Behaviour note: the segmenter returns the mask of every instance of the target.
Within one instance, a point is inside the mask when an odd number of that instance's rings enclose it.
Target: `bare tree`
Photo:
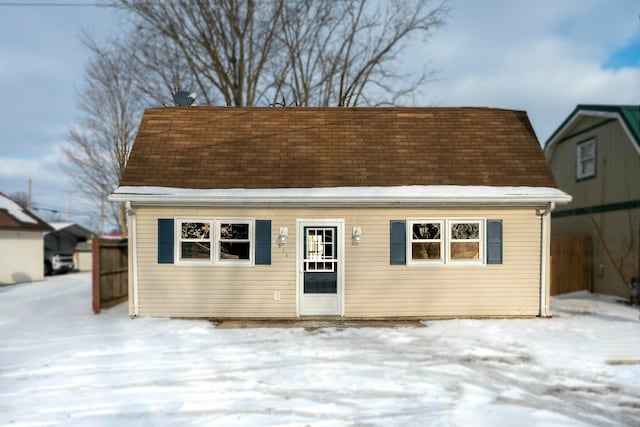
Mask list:
[[[28,209],[29,201],[29,197],[27,193],[22,191],[18,191],[18,192],[11,193],[9,196],[14,202],[24,209]]]
[[[79,94],[80,102],[79,106],[82,116],[79,122],[68,133],[66,146],[64,150],[66,161],[64,165],[66,171],[74,180],[79,189],[93,200],[98,208],[104,203],[105,209],[114,224],[118,224],[121,232],[126,234],[126,221],[124,207],[120,204],[106,202],[105,199],[117,186],[125,167],[135,134],[139,115],[142,109],[142,100],[136,91],[133,78],[135,71],[132,67],[131,53],[115,49],[111,50],[99,47],[88,38],[84,43],[93,51],[93,57],[86,68],[84,88]]]
[[[156,68],[159,59],[179,56],[187,67],[197,87],[198,94],[206,104],[214,104],[220,97],[228,105],[255,105],[259,88],[264,86],[262,82],[267,64],[273,61],[274,46],[284,0],[276,0],[265,2],[230,0],[202,1],[151,2],[135,0],[120,0],[115,3],[137,17],[136,30],[132,35],[136,45],[146,44],[144,49],[138,50],[145,56],[143,63],[150,66],[145,70],[145,75],[161,73],[164,77],[168,74],[165,67]],[[138,38],[138,34],[156,34],[156,37]],[[159,54],[154,49],[159,49],[163,52]]]
[[[280,34],[288,54],[288,68],[281,72],[276,98],[284,91],[302,105],[331,105],[344,106],[394,104],[420,87],[431,74],[424,68],[418,77],[399,70],[407,69],[399,62],[406,43],[414,36],[420,36],[425,43],[432,33],[443,25],[448,11],[445,2],[434,3],[427,0],[402,1],[369,3],[365,0],[323,1],[306,0],[288,3],[280,22],[281,28]]]
[[[408,42],[417,38],[426,41],[433,31],[444,25],[447,12],[446,1],[416,0],[369,2],[365,0],[275,0],[269,1],[239,0],[152,2],[137,0],[115,0],[116,6],[132,15],[136,31],[132,34],[137,53],[136,57],[147,81],[177,84],[185,85],[179,79],[188,78],[201,97],[202,103],[214,104],[222,100],[226,105],[249,106],[260,104],[342,106],[394,104],[420,87],[430,74],[425,70],[413,77],[400,63],[401,55]]]
[[[94,55],[87,67],[84,87],[80,94],[81,120],[68,132],[65,167],[80,189],[99,206],[104,202],[111,218],[125,232],[125,207],[105,202],[105,197],[117,186],[127,161],[140,114],[145,106],[171,103],[169,95],[175,86],[197,91],[200,104],[240,106],[268,105],[343,106],[395,104],[418,89],[430,74],[424,70],[417,77],[402,71],[401,54],[408,43],[419,38],[425,42],[433,31],[444,25],[447,13],[446,0],[405,0],[369,2],[365,0],[179,0],[173,1],[113,0],[112,4],[131,18],[132,31],[102,47],[85,36],[85,42]]]

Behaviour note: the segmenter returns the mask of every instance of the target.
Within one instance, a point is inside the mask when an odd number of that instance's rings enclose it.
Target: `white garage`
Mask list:
[[[50,226],[39,218],[20,206],[5,195],[0,192],[0,285],[43,280],[44,276],[43,260],[44,256],[43,233],[52,230]]]

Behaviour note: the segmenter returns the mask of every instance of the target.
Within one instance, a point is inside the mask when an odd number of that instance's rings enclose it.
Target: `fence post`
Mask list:
[[[100,309],[101,298],[100,291],[100,249],[99,238],[95,237],[92,241],[92,307],[94,314],[100,314]]]

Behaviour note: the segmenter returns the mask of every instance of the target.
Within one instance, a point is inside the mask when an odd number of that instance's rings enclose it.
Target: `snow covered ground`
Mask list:
[[[286,426],[395,426],[640,426],[640,365],[628,362],[640,362],[640,325],[638,310],[616,302],[611,298],[580,293],[553,299],[553,319],[430,321],[424,328],[220,329],[206,321],[128,317],[126,303],[93,316],[90,307],[90,274],[55,276],[43,282],[0,288],[0,425],[23,426],[55,425],[76,426],[155,426],[159,425]]]

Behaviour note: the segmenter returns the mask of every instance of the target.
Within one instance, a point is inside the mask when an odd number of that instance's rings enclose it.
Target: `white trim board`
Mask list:
[[[570,203],[571,196],[556,188],[542,187],[502,187],[480,186],[417,186],[362,187],[299,188],[295,189],[190,189],[163,187],[119,187],[108,199],[112,201],[128,201],[146,205],[177,205],[254,206],[258,205],[291,206],[422,206],[452,206],[471,205],[475,206],[518,205],[522,206],[550,203]]]

